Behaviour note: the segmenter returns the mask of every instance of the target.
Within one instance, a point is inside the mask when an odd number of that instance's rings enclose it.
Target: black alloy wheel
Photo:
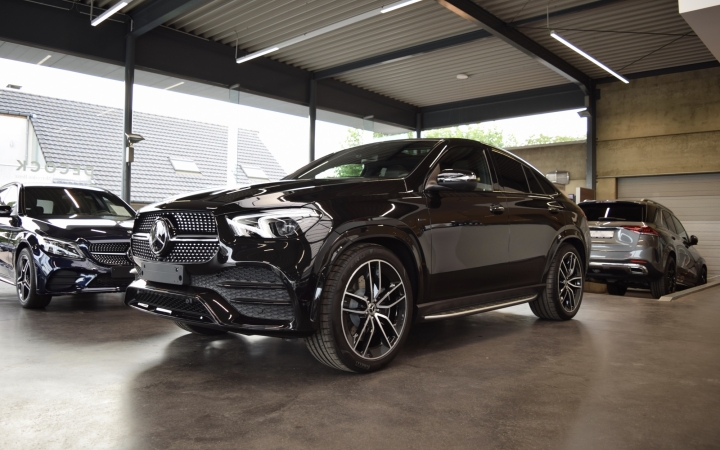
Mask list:
[[[23,308],[32,309],[38,309],[45,308],[53,298],[49,295],[41,295],[37,293],[36,284],[36,271],[33,258],[29,249],[25,248],[20,253],[16,262],[15,268],[16,276],[16,287],[20,304]]]
[[[397,355],[409,332],[412,315],[412,294],[408,276],[397,256],[385,248],[375,244],[361,244],[346,250],[333,265],[321,297],[319,328],[312,336],[306,339],[306,344],[311,353],[321,362],[333,368],[354,372],[370,372],[384,367]]]
[[[554,258],[546,279],[546,287],[537,299],[529,303],[533,313],[540,318],[554,320],[570,320],[577,314],[582,301],[584,282],[584,264],[576,248],[569,244],[563,244],[558,250]]]
[[[675,292],[676,288],[676,265],[675,260],[671,255],[668,259],[662,276],[650,282],[651,293],[654,298],[658,299],[665,295]]]
[[[707,284],[707,267],[703,266],[700,273],[697,284],[695,285],[702,285]]]

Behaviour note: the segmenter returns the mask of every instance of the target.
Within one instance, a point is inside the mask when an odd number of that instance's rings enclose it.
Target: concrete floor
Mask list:
[[[563,323],[536,320],[526,305],[493,313],[416,326],[403,352],[385,371],[365,376],[336,372],[314,361],[302,342],[232,336],[218,339],[188,335],[170,322],[127,309],[118,295],[57,297],[45,311],[21,310],[10,287],[2,284],[0,291],[0,448],[238,449],[313,448],[377,449],[382,448],[506,448],[511,449],[720,448],[720,287],[704,291],[671,303],[655,302],[646,293],[630,292],[635,298],[587,294],[576,320]]]

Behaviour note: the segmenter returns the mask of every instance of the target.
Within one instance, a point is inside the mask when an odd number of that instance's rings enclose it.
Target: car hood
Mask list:
[[[350,201],[371,196],[376,199],[380,196],[394,194],[406,190],[404,180],[400,179],[356,179],[292,180],[286,180],[242,187],[210,189],[204,191],[173,197],[162,202],[146,206],[139,211],[141,213],[166,210],[211,210],[217,215],[227,214],[247,209],[266,209],[300,207],[310,203],[341,199],[345,201]]]
[[[73,241],[80,239],[85,239],[90,241],[103,240],[107,240],[128,239],[132,231],[134,220],[128,220],[122,221],[97,218],[79,219],[40,219],[28,217],[23,217],[23,227],[40,235],[50,237]]]

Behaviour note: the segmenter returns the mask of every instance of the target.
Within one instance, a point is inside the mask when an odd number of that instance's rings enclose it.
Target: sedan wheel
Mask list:
[[[29,249],[26,248],[21,251],[16,263],[16,288],[21,306],[28,309],[43,308],[47,306],[51,299],[51,295],[39,295],[36,291],[36,271],[33,258]]]

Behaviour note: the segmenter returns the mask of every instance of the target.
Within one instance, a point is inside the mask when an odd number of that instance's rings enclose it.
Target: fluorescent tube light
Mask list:
[[[37,63],[37,65],[41,65],[53,56],[51,55],[47,55],[47,56],[42,59],[42,60]]]
[[[600,62],[591,56],[569,42],[563,38],[553,31],[551,31],[551,36],[568,47],[587,59],[595,64],[618,79],[627,84],[629,83],[629,81]]]
[[[118,11],[123,8],[133,0],[122,0],[116,4],[94,19],[92,20],[91,25],[96,26],[98,25],[114,14]]]
[[[380,12],[385,13],[390,12],[395,10],[418,2],[422,0],[402,0],[383,7]]]
[[[169,90],[179,86],[183,84],[184,84],[184,82],[181,82],[177,83],[168,87],[164,88],[164,90]]]
[[[268,54],[275,51],[279,50],[280,48],[279,46],[275,46],[258,51],[239,58],[235,61],[238,63],[242,63],[255,58]]]

